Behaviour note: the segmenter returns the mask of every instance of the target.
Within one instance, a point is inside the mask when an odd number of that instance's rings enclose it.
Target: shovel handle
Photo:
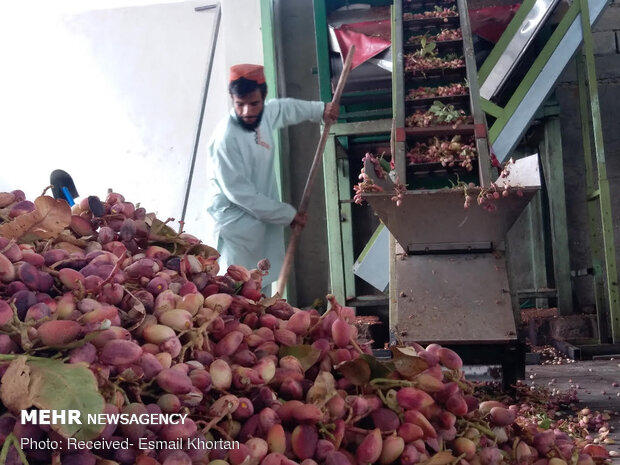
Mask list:
[[[322,162],[322,157],[332,123],[331,121],[326,121],[323,127],[319,143],[316,150],[311,168],[304,189],[298,212],[306,212],[315,178]],[[291,269],[298,238],[302,228],[293,228],[291,236],[282,267],[278,278],[277,289],[277,293],[282,296]],[[355,50],[354,44],[349,50],[332,99],[332,105],[338,105],[351,68],[352,61]]]

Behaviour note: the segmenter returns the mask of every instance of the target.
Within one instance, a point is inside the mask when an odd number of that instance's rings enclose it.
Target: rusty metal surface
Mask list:
[[[395,311],[391,312],[390,326],[398,337],[404,341],[448,343],[474,343],[509,342],[517,340],[503,252],[496,253],[403,256],[397,253],[394,257],[396,276]]]
[[[364,198],[371,206],[405,250],[427,243],[481,242],[488,241],[492,242],[494,247],[503,242],[507,232],[526,206],[538,188],[525,188],[521,197],[513,193],[507,197],[502,197],[493,201],[497,206],[497,211],[489,212],[482,209],[474,201],[468,209],[464,208],[464,195],[462,190],[447,189],[431,191],[407,191],[399,208],[391,198],[394,194],[387,190],[389,183],[385,183],[386,193],[374,193],[364,194]],[[478,190],[472,189],[474,200]]]

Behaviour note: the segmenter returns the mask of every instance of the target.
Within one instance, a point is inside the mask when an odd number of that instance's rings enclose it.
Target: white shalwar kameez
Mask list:
[[[208,145],[207,170],[208,191],[207,210],[214,221],[214,243],[221,255],[218,261],[223,272],[230,264],[241,265],[249,269],[255,268],[260,260],[267,258],[271,264],[269,274],[263,278],[263,287],[276,281],[284,259],[284,247],[283,226],[291,224],[296,214],[296,209],[289,204],[281,202],[277,188],[274,166],[273,130],[309,120],[317,122],[321,120],[324,109],[324,102],[312,102],[286,98],[266,101],[260,125],[255,131],[248,131],[239,124],[233,108],[228,117],[219,124]]]

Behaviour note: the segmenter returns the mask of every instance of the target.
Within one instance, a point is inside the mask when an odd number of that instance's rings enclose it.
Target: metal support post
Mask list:
[[[530,256],[533,289],[537,290],[542,288],[547,287],[547,279],[545,253],[545,243],[543,229],[543,221],[542,192],[538,192],[533,198],[526,209],[526,217],[529,228]],[[548,299],[536,298],[535,302],[536,308],[541,308]],[[516,293],[511,284],[512,293]],[[520,314],[516,320],[520,322]]]
[[[554,106],[545,108],[544,133],[543,143],[539,148],[547,192],[550,217],[551,241],[555,287],[557,291],[558,308],[561,315],[568,315],[573,313],[572,289],[570,274],[570,261],[568,251],[568,233],[566,227],[567,223],[562,144],[561,139],[561,131],[558,106]]]
[[[332,96],[331,81],[330,77],[329,44],[326,4],[325,0],[313,0],[315,30],[317,50],[317,58],[318,76],[320,99],[325,102],[331,101]]]
[[[179,232],[183,229],[190,193],[200,139],[206,106],[212,71],[219,32],[219,28],[221,20],[221,7],[219,3],[195,8],[195,11],[202,11],[215,10],[215,14],[214,23],[211,36],[210,45],[209,62],[208,60],[205,82],[201,102],[201,107],[196,132],[195,134],[190,168],[187,180],[185,193],[180,221]]]
[[[323,170],[326,206],[326,213],[329,259],[330,285],[330,292],[335,295],[339,302],[346,302],[345,279],[345,270],[343,260],[344,255],[343,250],[341,220],[339,197],[337,151],[337,144],[335,135],[329,135],[325,149],[323,163]]]
[[[579,89],[579,95],[583,145],[586,177],[586,189],[588,216],[590,251],[592,259],[593,278],[595,303],[597,311],[599,338],[599,343],[607,342],[607,335],[609,331],[609,315],[605,295],[605,286],[603,268],[604,264],[603,253],[601,246],[602,241],[597,201],[598,196],[593,194],[596,190],[596,185],[592,154],[589,114],[589,107],[584,63],[583,57],[580,53],[576,58]]]
[[[467,0],[457,0],[464,47],[464,55],[467,72],[467,78],[470,96],[470,104],[475,127],[475,136],[478,153],[479,177],[479,183],[481,187],[489,187],[493,174],[490,158],[490,152],[487,137],[486,121],[483,114],[480,103],[480,90],[478,81],[471,27],[469,19]]]
[[[389,287],[388,291],[389,301],[389,325],[390,343],[395,344],[399,342],[401,337],[400,330],[398,327],[399,315],[398,303],[399,295],[399,291],[398,286],[394,285],[397,281],[397,272],[396,261],[400,259],[406,259],[406,255],[404,251],[397,242],[393,235],[390,233],[389,242],[389,282],[392,283]]]
[[[350,164],[348,156],[338,157],[337,155],[336,160],[337,171],[333,174],[336,176],[338,184],[338,191],[340,223],[342,246],[342,255],[344,278],[345,299],[356,294],[355,283],[355,277],[353,271],[353,265],[355,261],[354,254],[353,235],[352,212],[352,192],[353,190],[350,179]],[[341,301],[346,303],[346,300]]]
[[[391,10],[392,16],[392,39],[393,59],[392,82],[392,100],[393,116],[394,140],[392,157],[394,162],[396,174],[400,183],[407,183],[406,166],[406,152],[404,136],[405,116],[404,102],[405,90],[403,56],[403,25],[402,20],[403,14],[402,1],[396,0]]]
[[[592,32],[590,26],[590,18],[587,0],[580,0],[581,8],[581,20],[583,34],[582,59],[580,63],[581,71],[585,71],[585,78],[580,71],[580,90],[587,90],[586,94],[589,101],[589,113],[581,113],[582,125],[587,124],[591,119],[596,161],[597,181],[597,188],[596,192],[589,190],[587,194],[590,203],[598,197],[602,235],[602,257],[605,263],[606,293],[609,315],[608,322],[610,326],[612,343],[617,343],[620,338],[620,296],[618,286],[618,273],[616,264],[613,223],[609,182],[607,174],[603,138],[597,80],[594,60]],[[584,150],[587,167],[588,159],[592,156],[590,146],[588,151]],[[584,101],[584,97],[580,97],[580,107],[582,111],[587,105]],[[601,342],[605,342],[605,333],[600,332]],[[596,229],[595,225],[591,223],[591,229]],[[598,312],[602,312],[602,308],[597,308]],[[584,126],[583,133],[587,130]],[[585,69],[582,67],[585,61]],[[599,324],[603,320],[599,318]]]

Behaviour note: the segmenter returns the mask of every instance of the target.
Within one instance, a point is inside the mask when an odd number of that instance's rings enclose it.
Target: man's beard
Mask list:
[[[249,132],[251,132],[255,130],[260,124],[262,119],[263,111],[261,111],[256,117],[256,118],[253,123],[249,123],[245,121],[242,117],[235,113],[237,121],[243,129]]]

